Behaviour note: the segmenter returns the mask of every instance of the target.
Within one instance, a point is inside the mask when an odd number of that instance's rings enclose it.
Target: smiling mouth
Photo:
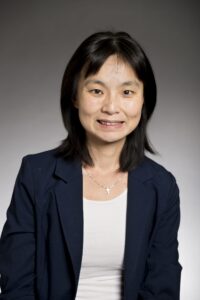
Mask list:
[[[96,121],[102,125],[109,126],[114,126],[119,125],[124,123],[124,121],[120,121],[114,120],[113,121],[107,120],[98,120]]]

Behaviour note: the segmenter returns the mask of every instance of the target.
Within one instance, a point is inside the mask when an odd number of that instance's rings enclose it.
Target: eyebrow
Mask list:
[[[106,87],[106,84],[102,81],[101,80],[87,79],[84,84],[85,85],[87,85],[89,83],[94,83],[99,84],[105,87]],[[139,87],[139,82],[135,80],[133,81],[126,81],[119,85],[122,86],[130,86],[134,85],[138,87]]]

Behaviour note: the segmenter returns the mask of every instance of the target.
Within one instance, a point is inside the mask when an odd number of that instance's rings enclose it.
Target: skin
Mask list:
[[[104,63],[100,69],[99,72],[86,78],[81,77],[78,86],[77,97],[74,101],[74,105],[78,110],[80,121],[86,132],[88,147],[95,165],[93,168],[88,168],[91,174],[102,183],[112,184],[119,175],[114,172],[119,166],[119,156],[126,139],[126,136],[136,128],[141,118],[142,107],[144,102],[143,95],[143,83],[139,80],[131,66],[123,61],[115,55],[111,55]],[[127,174],[123,175],[127,178]]]

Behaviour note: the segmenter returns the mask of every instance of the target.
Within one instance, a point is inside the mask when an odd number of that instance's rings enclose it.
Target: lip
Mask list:
[[[102,123],[118,124],[121,123],[121,124],[125,122],[121,120],[112,120],[102,119],[98,119],[97,122]]]
[[[97,122],[101,128],[106,129],[119,129],[123,127],[124,123],[124,121],[118,120],[112,120],[102,119],[98,119]]]

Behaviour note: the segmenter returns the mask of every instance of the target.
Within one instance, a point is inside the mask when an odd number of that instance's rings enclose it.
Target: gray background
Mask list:
[[[199,79],[200,75],[199,58],[200,49],[199,30],[200,15],[198,1],[111,1],[107,0],[99,1],[35,1],[23,0],[12,1],[0,1],[0,139],[1,143],[0,154],[0,228],[2,228],[6,218],[6,212],[11,196],[15,179],[23,156],[27,154],[40,152],[57,146],[66,134],[61,119],[59,103],[60,86],[63,73],[66,63],[82,40],[95,31],[109,29],[125,30],[138,40],[145,50],[151,61],[155,72],[158,86],[158,102],[154,116],[149,125],[148,132],[153,144],[161,154],[157,156],[149,156],[169,169],[175,176],[180,189],[181,205],[181,224],[179,232],[179,245],[180,261],[183,267],[181,286],[181,300],[198,300],[200,296],[200,265],[199,202],[200,189],[199,174],[199,155],[200,151],[199,132],[200,124]]]

